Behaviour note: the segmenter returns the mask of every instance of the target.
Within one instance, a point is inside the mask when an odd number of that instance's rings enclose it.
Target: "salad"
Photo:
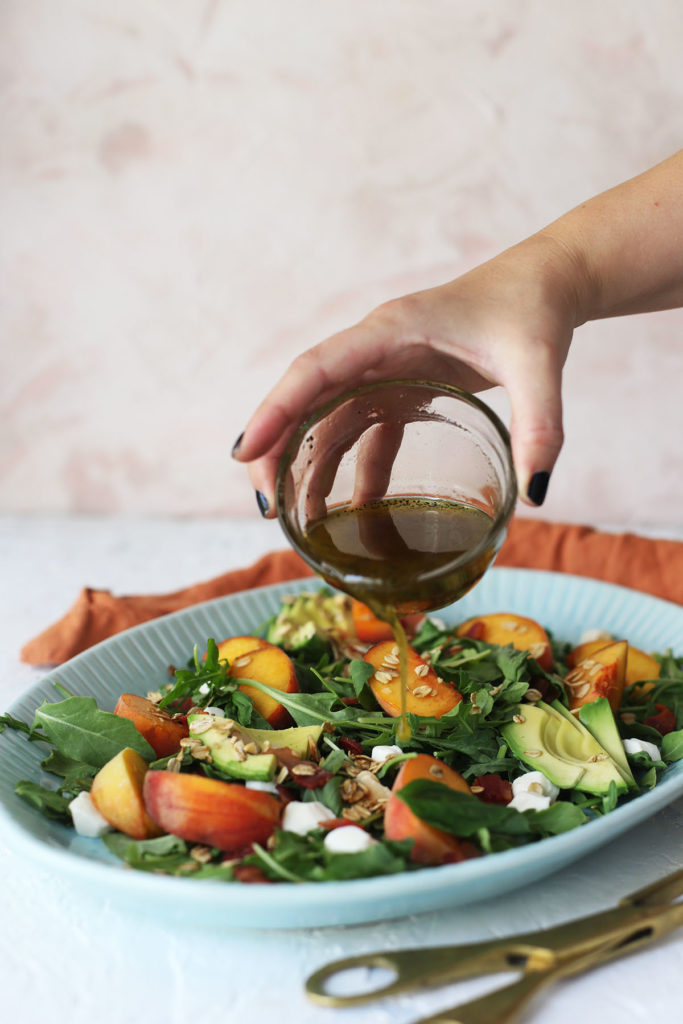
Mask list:
[[[121,692],[114,714],[54,683],[62,699],[40,705],[32,723],[0,715],[0,730],[13,729],[46,747],[41,767],[55,779],[51,786],[27,779],[16,784],[16,794],[38,810],[106,846],[130,867],[145,871],[239,883],[315,882],[399,873],[494,854],[581,826],[655,786],[668,765],[683,757],[683,658],[640,651],[625,640],[594,631],[574,647],[550,635],[541,624],[510,612],[487,613],[448,628],[436,618],[414,616],[404,621],[409,640],[407,704],[410,740],[397,742],[401,701],[398,651],[388,627],[365,606],[343,595],[322,590],[285,599],[280,610],[256,635],[236,636],[199,645],[185,667],[170,667],[167,686],[144,695]]]

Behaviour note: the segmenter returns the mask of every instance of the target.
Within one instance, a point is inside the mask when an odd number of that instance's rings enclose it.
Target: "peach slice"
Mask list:
[[[140,754],[130,748],[125,748],[102,767],[94,778],[90,794],[93,803],[110,825],[134,839],[139,840],[153,838],[163,834],[163,829],[148,815],[143,798],[144,781],[148,771],[147,764]]]
[[[265,843],[280,822],[283,804],[271,794],[199,775],[152,770],[147,773],[144,785],[144,800],[148,813],[164,830],[189,842],[205,844],[230,853],[239,853],[255,842]]]
[[[494,613],[466,620],[456,630],[456,636],[470,638],[501,646],[511,645],[519,650],[527,650],[544,670],[549,671],[553,669],[553,658],[549,638],[542,626],[534,620],[512,613]]]
[[[646,680],[645,685],[638,687],[633,692],[633,698],[636,702],[643,700],[654,684],[650,681],[660,678],[661,666],[652,656],[637,648],[629,645],[627,656],[624,687]],[[596,652],[609,645],[611,641],[603,639],[580,644],[567,655],[567,663],[570,668],[575,667],[578,663],[586,658],[592,658]]]
[[[406,709],[410,713],[422,716],[439,718],[460,703],[462,696],[454,686],[441,680],[433,669],[413,648],[408,647]],[[374,667],[375,673],[370,679],[370,687],[379,705],[390,717],[398,717],[401,713],[401,681],[398,661],[397,646],[391,641],[384,641],[369,649],[363,659]]]
[[[565,680],[568,691],[570,710],[574,710],[601,697],[606,697],[613,712],[617,712],[620,707],[624,688],[628,648],[627,641],[618,641],[603,647],[582,660],[570,671]]]
[[[236,659],[250,652],[269,646],[266,640],[258,637],[245,635],[228,638],[217,645],[219,659],[227,660],[230,665]]]
[[[436,865],[461,861],[479,855],[479,851],[469,842],[430,826],[417,817],[397,795],[401,789],[416,779],[426,779],[437,782],[464,793],[471,793],[470,788],[461,775],[444,763],[426,754],[421,754],[403,763],[397,775],[385,810],[384,829],[386,838],[390,840],[414,839],[414,845],[411,852],[411,860],[424,865]]]
[[[154,750],[157,757],[162,758],[176,753],[180,748],[180,740],[189,735],[187,724],[183,721],[174,719],[172,715],[157,706],[148,699],[133,694],[125,693],[119,697],[114,713],[119,716],[131,720],[138,731]]]
[[[264,646],[238,656],[231,662],[228,674],[233,678],[252,679],[287,693],[293,693],[299,690],[294,664],[286,653],[277,646],[263,642]],[[283,705],[274,698],[247,684],[240,684],[239,690],[251,698],[257,710],[268,722],[273,729],[283,729],[293,725],[293,720]]]
[[[364,643],[377,643],[384,640],[392,640],[394,635],[390,624],[378,618],[367,605],[354,598],[351,606],[354,629],[359,640]],[[413,636],[425,618],[423,613],[401,617],[401,623],[407,635]]]

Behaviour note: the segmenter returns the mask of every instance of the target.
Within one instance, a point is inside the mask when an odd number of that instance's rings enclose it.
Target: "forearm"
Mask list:
[[[576,325],[592,319],[647,312],[683,306],[683,149],[669,159],[640,175],[585,202],[545,228],[533,238],[543,238],[565,250],[576,297]]]

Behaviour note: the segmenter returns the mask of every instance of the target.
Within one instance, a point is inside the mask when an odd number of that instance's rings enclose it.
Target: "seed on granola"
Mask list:
[[[470,792],[473,794],[478,794],[484,792],[484,787],[480,785],[474,785],[470,787]]]
[[[516,632],[520,630],[520,625],[516,621],[512,620],[506,620],[501,624],[504,629],[509,631]]]
[[[190,857],[195,861],[199,863],[208,863],[212,858],[211,848],[203,845],[198,845],[191,848],[190,853]]]
[[[536,758],[542,756],[543,751],[535,749],[531,749],[529,750],[525,750],[524,753],[525,756]]]
[[[162,699],[162,694],[158,691],[149,691],[147,694],[147,699],[154,704],[158,704]]]
[[[260,749],[258,744],[252,741],[250,741],[244,745],[244,752],[247,754],[256,754],[260,753]]]
[[[575,687],[574,692],[574,698],[580,699],[586,695],[591,689],[591,685],[588,681],[580,686]]]
[[[384,662],[389,665],[398,665],[400,662],[399,656],[394,654],[390,653],[385,656]]]
[[[305,762],[301,762],[292,766],[290,770],[292,775],[301,777],[314,775],[316,773],[317,769],[315,765]]]
[[[528,787],[528,791],[538,794],[543,794],[543,788],[541,784],[537,782],[531,782]]]
[[[339,792],[343,801],[347,803],[356,803],[362,800],[366,796],[367,792],[364,786],[355,779],[347,779],[341,786]]]
[[[399,649],[397,645],[394,645],[392,648],[390,653],[396,656],[399,656]]]
[[[424,698],[432,694],[432,688],[428,685],[423,685],[415,687],[412,691],[413,695],[418,698]]]
[[[478,715],[482,713],[482,709],[479,705],[475,704],[470,708],[470,715]]]
[[[526,720],[524,716],[520,714],[515,714],[513,717],[513,721],[517,724],[521,724],[525,722]]]
[[[414,670],[414,674],[420,678],[422,678],[429,673],[429,667],[426,663],[422,663],[415,666]]]
[[[211,716],[205,715],[193,720],[189,725],[189,729],[192,734],[200,734],[205,732],[212,727],[212,721]]]
[[[495,696],[499,694],[502,690],[503,684],[499,684],[499,685],[489,688],[489,692],[491,696]]]
[[[530,702],[536,702],[542,699],[542,693],[538,689],[534,688],[529,688],[526,692],[525,699]]]
[[[443,770],[440,766],[436,764],[432,764],[429,769],[429,774],[433,777],[438,779],[443,778],[444,774]]]
[[[252,658],[249,654],[236,659],[233,663],[234,666],[239,668],[247,666],[251,662]]]
[[[375,672],[375,680],[382,684],[391,683],[393,676],[388,672],[379,670]]]
[[[542,642],[534,644],[529,647],[529,653],[534,659],[538,659],[543,656],[546,650],[546,644]]]

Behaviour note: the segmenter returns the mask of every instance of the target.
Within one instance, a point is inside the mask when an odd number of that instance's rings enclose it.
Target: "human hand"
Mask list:
[[[274,516],[274,482],[279,459],[293,430],[318,406],[357,385],[390,378],[417,377],[453,384],[474,393],[499,384],[507,388],[511,409],[511,441],[521,499],[537,506],[544,500],[548,479],[562,445],[561,375],[579,310],[580,266],[566,246],[543,231],[452,282],[385,303],[358,323],[299,355],[255,412],[233,451],[235,458],[250,464],[250,476],[266,515]]]

